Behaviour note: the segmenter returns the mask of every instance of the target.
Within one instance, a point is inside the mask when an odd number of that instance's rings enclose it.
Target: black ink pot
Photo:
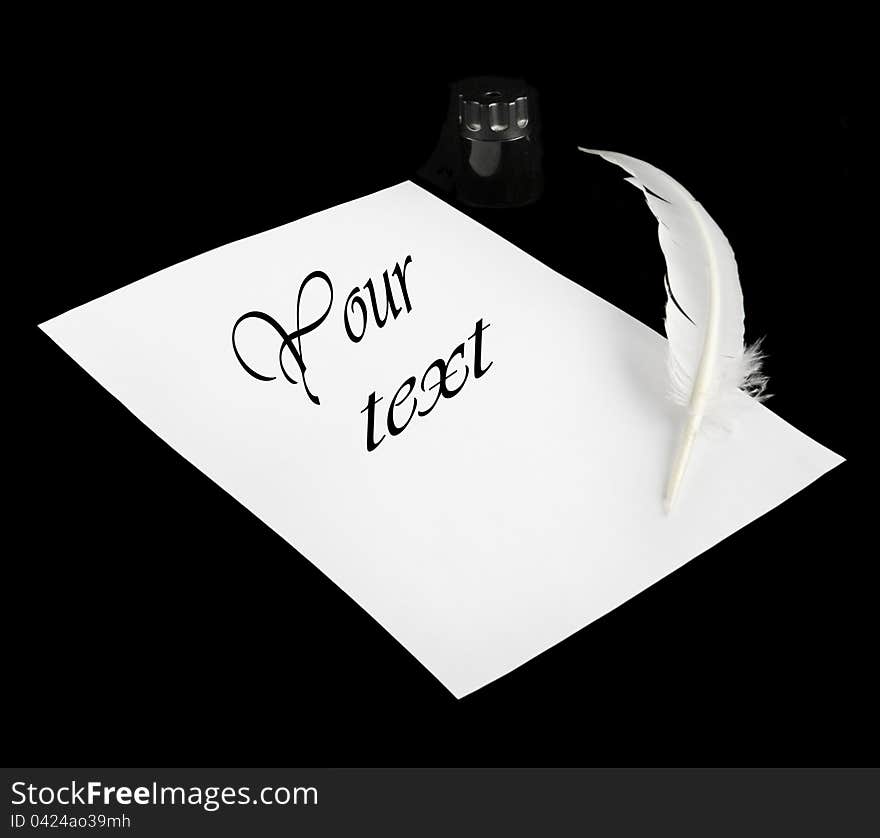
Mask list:
[[[518,207],[532,203],[540,196],[543,186],[537,96],[533,88],[519,80],[494,77],[479,77],[452,84],[448,119],[434,154],[419,174],[463,204],[476,207]]]

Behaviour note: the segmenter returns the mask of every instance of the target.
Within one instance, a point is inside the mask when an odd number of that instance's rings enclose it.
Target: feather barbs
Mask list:
[[[680,184],[661,170],[639,159],[612,152],[580,148],[587,153],[597,155],[630,173],[626,180],[640,190],[658,222],[658,237],[667,267],[666,283],[667,297],[665,328],[668,340],[668,390],[673,401],[687,407],[687,417],[669,475],[663,503],[668,511],[673,506],[689,461],[692,448],[704,419],[724,424],[737,402],[742,404],[742,393],[759,400],[765,397],[767,379],[761,369],[763,356],[759,342],[747,348],[744,342],[744,304],[736,261],[730,243],[706,209]]]

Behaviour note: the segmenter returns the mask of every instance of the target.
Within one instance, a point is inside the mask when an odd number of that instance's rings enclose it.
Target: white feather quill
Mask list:
[[[673,178],[646,162],[618,153],[580,148],[584,152],[595,154],[629,172],[627,180],[642,191],[649,207],[658,221],[659,241],[667,266],[667,299],[665,325],[669,348],[668,363],[671,396],[678,404],[687,405],[688,415],[669,475],[664,497],[665,508],[668,512],[675,502],[698,432],[705,417],[722,418],[736,402],[739,390],[759,399],[765,394],[766,378],[762,373],[759,342],[747,348],[744,343],[744,310],[742,290],[733,250],[720,228],[702,206]]]

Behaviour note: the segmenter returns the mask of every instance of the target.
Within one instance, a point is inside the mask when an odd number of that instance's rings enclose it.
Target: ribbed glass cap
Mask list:
[[[482,141],[508,141],[528,136],[531,130],[529,108],[528,88],[520,81],[494,77],[467,80],[460,89],[458,94],[459,116],[459,131],[461,136],[468,139]]]

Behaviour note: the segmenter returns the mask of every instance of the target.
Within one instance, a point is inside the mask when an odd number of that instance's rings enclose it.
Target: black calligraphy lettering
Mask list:
[[[302,383],[308,397],[314,404],[320,404],[319,398],[310,390],[306,378],[306,366],[302,351],[302,336],[318,328],[328,316],[332,307],[333,295],[333,287],[328,276],[323,271],[314,271],[302,281],[297,297],[296,314],[296,329],[290,334],[270,315],[257,311],[251,311],[238,318],[232,329],[232,344],[235,356],[247,373],[261,381],[273,381],[277,376],[266,375],[255,370],[243,359],[236,342],[236,333],[239,326],[245,321],[254,319],[268,324],[281,338],[279,353],[279,365],[283,376],[289,383],[296,384],[297,380],[290,375],[284,363],[284,353],[286,348],[296,361]],[[322,279],[329,290],[329,300],[326,308],[321,316],[309,324],[301,325],[301,307],[303,292],[310,281],[317,278]]]
[[[413,398],[412,407],[406,420],[401,426],[397,424],[394,417],[394,411],[396,407],[402,406],[412,393],[415,387],[416,381],[415,375],[407,379],[398,390],[392,400],[388,410],[387,423],[388,431],[394,436],[400,434],[407,426],[411,420],[416,410],[417,400]],[[405,388],[406,390],[402,398],[398,399]]]
[[[430,363],[421,378],[420,387],[421,393],[427,396],[432,390],[437,392],[428,406],[415,395],[416,376],[407,378],[395,394],[388,409],[386,422],[388,433],[395,437],[401,434],[410,423],[416,413],[421,417],[429,415],[442,397],[449,400],[461,392],[469,377],[470,367],[466,362],[466,341],[456,346],[445,362],[441,357]],[[474,333],[469,338],[475,338],[473,363],[475,379],[483,375],[490,369],[494,362],[490,362],[486,367],[482,367],[482,335],[489,324],[484,327],[482,319],[477,321]],[[377,398],[375,392],[370,395],[367,406],[361,412],[368,412],[367,425],[367,452],[374,450],[386,435],[374,443],[374,409],[381,397]],[[464,373],[456,387],[450,387],[448,383],[462,373],[461,369],[450,368],[456,357],[460,357],[464,367]],[[412,402],[406,421],[401,424],[395,410],[401,407],[411,398]],[[433,370],[437,371],[436,381],[428,386],[427,382]]]
[[[482,317],[481,319],[477,321],[475,331],[468,339],[475,338],[474,363],[474,377],[479,378],[489,370],[494,362],[490,362],[488,366],[482,368],[482,340],[483,332],[492,324],[486,324],[484,328]]]
[[[417,393],[417,376],[407,377],[395,393],[383,415],[386,433],[376,427],[376,409],[383,398],[374,391],[369,395],[366,406],[359,412],[366,415],[366,448],[368,453],[378,448],[388,435],[395,437],[403,433],[415,416],[424,417],[432,412],[441,399],[451,399],[461,392],[470,377],[472,367],[474,380],[481,378],[493,365],[495,361],[484,362],[484,334],[491,324],[477,319],[473,333],[454,348],[446,360],[438,358],[430,363],[421,378]],[[252,377],[263,382],[275,380],[276,376],[245,359],[240,343],[239,327],[248,320],[265,325],[280,338],[277,362],[284,380],[293,384],[301,383],[309,399],[315,404],[320,404],[320,400],[310,387],[306,376],[307,366],[304,356],[302,338],[319,327],[328,317],[332,308],[334,293],[329,276],[321,271],[314,271],[303,279],[298,290],[296,302],[296,328],[290,332],[274,317],[262,311],[249,311],[235,321],[231,336],[233,351],[241,367]],[[391,318],[396,320],[403,310],[395,298],[391,278],[396,276],[406,311],[411,313],[412,305],[406,283],[406,269],[414,260],[407,254],[402,266],[398,261],[392,271],[383,271],[384,312],[380,312],[380,305],[374,281],[371,277],[362,288],[355,286],[348,294],[343,311],[345,331],[351,343],[359,343],[366,334],[371,309],[377,328],[383,328]],[[329,300],[321,315],[306,324],[302,322],[303,297],[307,286],[315,279],[322,279],[329,292]],[[472,360],[466,356],[470,340],[474,340]],[[369,293],[371,305],[368,309],[365,292]],[[289,367],[291,355],[296,365],[295,369]],[[430,384],[431,375],[436,369],[436,380]]]
[[[373,318],[378,328],[383,328],[389,320],[389,312],[392,319],[396,320],[403,311],[397,302],[388,270],[383,272],[382,288],[378,293],[372,278],[365,282],[362,289],[356,286],[348,295],[344,309],[344,324],[349,339],[356,343],[362,340],[367,330],[368,312],[364,292],[368,292]],[[406,267],[414,260],[408,255],[404,261],[403,269],[398,262],[390,275],[396,275],[407,313],[413,310],[406,283]],[[353,328],[350,318],[355,312],[356,306],[359,311],[361,322],[359,332]],[[384,311],[380,312],[379,296],[384,290]]]
[[[396,263],[393,273],[398,279],[404,299],[407,312],[411,312],[412,308],[409,297],[405,279],[406,267],[412,262],[412,258],[409,254],[405,259],[402,270],[399,263]]]
[[[450,363],[455,356],[459,354],[464,361],[464,342],[453,351],[446,363],[444,372],[441,378],[441,389],[442,395],[446,398],[451,398],[459,392],[466,382],[468,377],[469,369],[466,363],[465,368],[464,378],[458,386],[454,390],[449,390],[446,386],[446,381],[456,375],[458,371],[454,370],[450,373],[448,370]]]
[[[445,375],[445,362],[441,359],[436,359],[428,367],[422,377],[420,387],[426,393],[430,390],[437,390],[437,393],[432,403],[426,410],[419,410],[419,416],[427,416],[433,409],[436,404],[439,400],[441,394],[440,389],[443,383]],[[430,371],[436,368],[438,371],[438,381],[426,389],[425,382]]]
[[[384,280],[385,302],[385,315],[380,317],[377,300],[372,278],[365,283],[364,288],[369,291],[372,308],[375,320],[379,328],[383,327],[388,319],[389,308],[394,319],[396,320],[402,310],[396,305],[390,285],[390,281],[387,270],[383,275]]]
[[[359,412],[363,413],[367,412],[367,428],[366,439],[367,451],[370,452],[376,449],[385,437],[385,433],[378,441],[375,441],[375,408],[378,402],[382,400],[382,396],[377,398],[375,391],[369,395],[367,406]]]
[[[355,343],[359,342],[363,337],[366,331],[367,323],[367,308],[365,303],[359,294],[360,289],[356,286],[350,293],[346,301],[346,305],[344,311],[344,324],[348,337]],[[359,334],[355,334],[351,327],[349,319],[349,307],[353,313],[355,304],[359,306],[361,314],[362,323],[362,327]]]

